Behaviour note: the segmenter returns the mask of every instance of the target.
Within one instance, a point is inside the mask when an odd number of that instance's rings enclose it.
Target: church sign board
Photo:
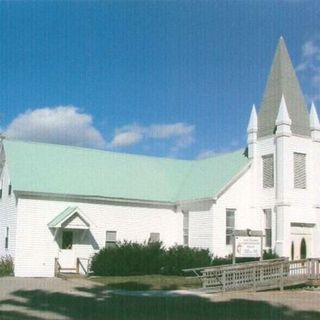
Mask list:
[[[257,258],[261,257],[261,237],[250,237],[252,236],[244,237],[237,237],[236,235],[235,240],[235,256],[238,257],[244,257]]]
[[[234,265],[237,258],[258,258],[262,259],[263,253],[263,242],[262,240],[264,236],[262,231],[256,230],[247,229],[245,230],[234,230],[233,237],[233,248],[232,261]]]

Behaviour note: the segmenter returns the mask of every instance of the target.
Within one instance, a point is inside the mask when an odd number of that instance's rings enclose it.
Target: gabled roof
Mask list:
[[[76,216],[80,217],[81,225],[77,225],[77,228],[82,228],[80,229],[89,228],[90,224],[87,220],[82,213],[79,208],[75,207],[68,207],[64,210],[48,223],[48,227],[51,228],[60,228],[64,226],[64,223],[67,227],[68,223],[73,222],[70,220],[76,217]]]
[[[206,159],[195,161],[189,175],[182,186],[177,198],[179,200],[183,200],[207,198],[217,196],[220,191],[238,174],[243,170],[248,163],[248,159],[243,154],[243,150],[240,150]]]
[[[279,108],[282,95],[284,95],[287,105],[289,116],[292,121],[291,130],[293,134],[305,136],[310,136],[309,117],[305,101],[289,55],[283,38],[281,37],[278,44],[268,79],[258,117],[258,137],[261,137],[274,134],[275,123]]]
[[[18,141],[5,139],[3,143],[12,184],[14,191],[51,194],[74,195],[85,197],[100,197],[114,199],[148,201],[171,203],[181,200],[191,200],[214,196],[240,171],[248,164],[248,160],[241,151],[229,153],[204,160],[181,160],[151,157],[60,145]]]

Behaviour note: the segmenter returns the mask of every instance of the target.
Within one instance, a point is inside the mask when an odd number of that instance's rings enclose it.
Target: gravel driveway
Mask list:
[[[0,278],[0,320],[30,319],[66,319],[75,320],[90,319],[94,320],[105,319],[115,320],[148,319],[188,319],[192,320],[205,319],[295,319],[320,319],[320,291],[297,290],[280,292],[276,291],[259,293],[245,292],[218,294],[209,295],[184,291],[130,291],[108,290],[103,286],[84,279],[73,279],[65,280],[54,278],[6,278]]]

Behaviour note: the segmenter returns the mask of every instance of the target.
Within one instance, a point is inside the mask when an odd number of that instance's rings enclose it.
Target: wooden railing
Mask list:
[[[54,275],[57,276],[58,276],[61,270],[61,264],[60,266],[58,258],[55,258],[54,269]]]
[[[59,258],[55,258],[54,263],[54,275],[57,276],[62,273],[65,272],[74,272],[79,274],[83,274],[87,275],[88,274],[90,269],[90,265],[91,259],[87,258],[78,257],[76,260],[76,264],[75,268],[64,268],[60,265],[59,260]]]
[[[78,257],[77,259],[76,266],[76,272],[79,273],[87,275],[89,273],[90,269],[90,265],[91,259],[87,258]]]
[[[260,290],[276,288],[280,288],[282,290],[285,286],[303,283],[311,279],[320,279],[319,265],[320,259],[308,259],[289,261],[286,259],[276,259],[274,260],[268,260],[257,262],[243,263],[213,267],[208,267],[192,269],[185,269],[184,271],[188,272],[192,271],[201,280],[203,288],[208,291],[225,291],[247,289]]]

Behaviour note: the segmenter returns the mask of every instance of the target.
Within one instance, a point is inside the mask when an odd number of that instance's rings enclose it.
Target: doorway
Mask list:
[[[62,269],[75,269],[76,267],[76,263],[74,247],[74,232],[70,230],[62,230],[61,235],[61,246],[59,252],[59,263]]]

